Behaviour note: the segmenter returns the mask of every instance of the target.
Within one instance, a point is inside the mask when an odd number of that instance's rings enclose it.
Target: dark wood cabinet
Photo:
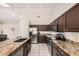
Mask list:
[[[62,15],[56,19],[57,21],[57,31],[60,32],[79,32],[79,4],[77,4],[74,6]],[[53,26],[54,29],[53,23],[54,25],[54,20],[50,25],[52,24],[51,31]]]
[[[57,44],[56,46],[53,42],[53,52],[52,50],[53,56],[57,56]]]
[[[62,15],[62,16],[57,19],[57,24],[58,32],[64,32],[65,26],[65,14]]]
[[[31,43],[30,45],[31,39],[29,39],[29,40],[19,47],[8,55],[11,56],[27,56],[29,54],[31,47]]]
[[[49,31],[49,25],[41,25],[37,26],[38,30],[39,31]]]
[[[54,56],[69,56],[68,52],[67,54],[63,49],[61,49],[59,45],[58,45],[53,41],[52,40],[50,37],[46,37],[47,39],[47,45],[51,52],[51,55]]]
[[[53,42],[53,56],[69,56],[69,54],[67,53],[62,49]]]
[[[37,29],[37,31],[50,31],[50,25],[30,25],[31,28],[36,27]]]
[[[58,52],[63,56],[69,56],[69,54],[67,53],[62,49],[58,46]]]
[[[50,24],[51,30],[52,31],[58,32],[57,31],[57,20],[55,20]]]
[[[79,31],[79,6],[77,6],[67,12],[66,15],[66,31]]]
[[[39,34],[37,42],[40,43],[46,43],[47,41],[46,40],[46,36],[40,35]]]
[[[30,38],[27,42],[27,46],[28,44],[27,48],[28,46],[27,55],[28,55],[31,49],[31,40]]]

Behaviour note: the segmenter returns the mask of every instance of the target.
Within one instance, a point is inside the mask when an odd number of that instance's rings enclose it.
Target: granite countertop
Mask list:
[[[27,41],[29,40],[29,38],[27,39],[22,42],[16,42],[9,40],[5,40],[7,41],[0,42],[0,56],[7,56],[12,52],[18,48],[22,45]]]
[[[52,38],[52,41],[63,50],[71,56],[79,56],[79,44],[75,44],[70,41],[65,41],[57,40],[53,39],[53,36],[49,35],[45,35],[48,37]]]

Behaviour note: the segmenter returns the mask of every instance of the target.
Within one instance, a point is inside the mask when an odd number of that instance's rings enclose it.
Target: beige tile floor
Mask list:
[[[51,54],[49,52],[47,45],[45,44],[39,43],[41,44],[32,44],[31,50],[29,54],[27,55],[30,56],[51,56]]]

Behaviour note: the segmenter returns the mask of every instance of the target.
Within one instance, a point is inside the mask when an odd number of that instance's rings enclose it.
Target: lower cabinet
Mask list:
[[[23,56],[27,56],[29,53],[31,49],[31,39],[30,39],[24,44],[23,51]]]
[[[12,56],[23,56],[23,46],[21,47],[12,53]]]
[[[67,53],[62,49],[55,43],[54,43],[50,37],[47,37],[47,43],[49,50],[50,51],[52,56],[69,56],[69,54]]]
[[[67,53],[59,47],[58,48],[58,52],[63,56],[69,56],[69,54]]]
[[[62,56],[62,54],[58,52],[57,51],[57,56]]]
[[[46,43],[47,41],[46,40],[46,36],[40,35],[39,34],[37,42],[40,43]]]
[[[27,55],[28,55],[31,49],[31,39],[27,41]]]
[[[29,43],[31,43],[31,39],[30,39],[21,46],[11,53],[10,56],[27,56],[29,53],[31,48],[31,44]]]
[[[54,45],[52,48],[53,48],[52,54],[53,56],[57,56],[57,49]]]
[[[53,56],[69,56],[69,54],[67,53],[62,49],[53,42],[53,52],[52,50]]]

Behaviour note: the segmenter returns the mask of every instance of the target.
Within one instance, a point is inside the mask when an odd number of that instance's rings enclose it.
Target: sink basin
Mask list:
[[[26,40],[28,38],[22,38],[20,39],[13,42],[22,42]]]

